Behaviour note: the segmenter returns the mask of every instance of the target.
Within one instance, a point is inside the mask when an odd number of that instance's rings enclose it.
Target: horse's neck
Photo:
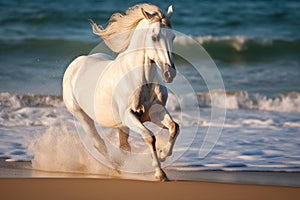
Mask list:
[[[157,72],[156,68],[147,57],[144,51],[142,50],[135,50],[137,51],[132,50],[132,51],[127,50],[123,53],[122,57],[122,61],[121,62],[123,66],[120,67],[126,67],[128,71],[132,71],[139,74],[136,75],[140,77],[141,77],[140,81],[145,84],[146,83],[150,83],[157,82]]]
[[[146,21],[142,20],[137,27],[132,36],[131,41],[126,51],[123,52],[121,56],[124,60],[127,66],[126,67],[130,68],[133,70],[137,68],[138,67],[142,67],[142,70],[137,70],[142,73],[141,75],[143,79],[143,83],[155,82],[157,77],[157,71],[155,66],[151,66],[151,62],[147,57],[145,52],[146,48],[145,41],[146,37],[146,33],[145,29]]]

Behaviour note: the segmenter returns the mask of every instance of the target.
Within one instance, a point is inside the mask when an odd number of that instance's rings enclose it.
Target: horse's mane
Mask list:
[[[101,37],[109,48],[114,52],[119,53],[126,50],[129,45],[133,32],[133,31],[137,26],[140,21],[144,18],[144,16],[141,9],[143,9],[160,20],[164,21],[167,26],[171,26],[169,20],[165,19],[163,13],[160,8],[154,5],[148,4],[139,4],[129,8],[124,15],[120,13],[115,13],[112,15],[106,28],[104,29],[100,26],[99,26],[91,20],[92,30],[93,28],[93,33]]]

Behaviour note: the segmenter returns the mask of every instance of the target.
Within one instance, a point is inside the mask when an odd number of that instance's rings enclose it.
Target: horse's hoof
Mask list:
[[[121,170],[118,164],[111,160],[112,168],[118,173],[116,174],[121,174],[122,171]]]
[[[155,173],[155,179],[161,182],[164,182],[169,181],[169,180],[166,175],[164,171],[162,170],[157,170]]]

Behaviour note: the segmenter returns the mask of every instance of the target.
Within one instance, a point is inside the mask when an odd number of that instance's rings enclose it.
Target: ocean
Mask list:
[[[174,155],[164,163],[163,167],[180,171],[214,170],[229,171],[273,171],[300,172],[300,22],[300,2],[296,0],[247,0],[243,1],[233,0],[198,1],[194,0],[178,1],[154,1],[150,1],[166,12],[169,5],[173,4],[172,28],[185,35],[202,46],[209,55],[220,73],[225,89],[215,87],[211,91],[204,79],[197,73],[179,56],[174,56],[176,66],[179,72],[188,76],[197,98],[196,102],[191,101],[191,94],[182,89],[180,97],[171,93],[167,106],[171,114],[180,125],[182,131],[174,148]],[[64,0],[56,1],[36,0],[30,1],[12,0],[0,1],[0,157],[10,161],[32,161],[33,168],[49,171],[100,173],[107,173],[91,157],[79,140],[73,118],[65,108],[61,98],[63,73],[70,62],[80,55],[89,54],[91,50],[101,42],[99,38],[93,35],[88,18],[106,27],[109,17],[115,12],[125,12],[127,8],[142,1],[84,1],[78,0],[68,1]],[[150,158],[138,160],[134,157],[112,150],[115,157],[127,158],[125,170],[132,172],[148,170],[145,163],[151,165]],[[215,142],[211,151],[203,157],[199,153],[210,130],[221,130],[215,137]],[[147,151],[142,139],[135,134],[129,139],[135,153]],[[174,46],[192,55],[191,47],[185,38],[177,37]],[[223,122],[211,120],[214,107],[221,107],[226,114]],[[117,141],[116,131],[104,129],[104,137],[114,145]],[[167,139],[163,131],[156,131],[162,142]],[[221,101],[226,97],[227,101],[225,105],[212,102],[212,98]],[[179,78],[172,83],[175,88],[181,84]],[[193,59],[198,60],[197,54]]]

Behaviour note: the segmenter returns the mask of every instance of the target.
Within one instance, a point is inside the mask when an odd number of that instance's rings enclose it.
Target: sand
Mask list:
[[[44,200],[51,199],[126,199],[140,199],[144,200],[151,199],[185,199],[252,199],[300,199],[300,173],[281,173],[259,172],[228,172],[214,171],[182,172],[165,170],[172,182],[157,182],[141,180],[129,180],[106,177],[102,175],[49,172],[40,171],[30,168],[30,163],[26,162],[4,162],[4,160],[0,160],[0,199],[40,199]]]
[[[198,182],[188,182],[184,181],[176,182],[167,182],[163,183],[155,182],[120,180],[115,180],[88,178],[12,178],[8,179],[0,179],[0,183],[1,199],[41,199],[45,200],[62,199],[135,199],[151,200],[156,199],[206,199],[266,199],[300,199],[300,188],[287,187],[265,186],[250,185]]]

